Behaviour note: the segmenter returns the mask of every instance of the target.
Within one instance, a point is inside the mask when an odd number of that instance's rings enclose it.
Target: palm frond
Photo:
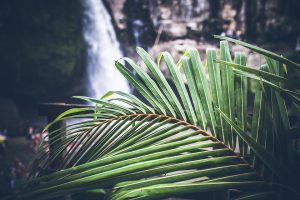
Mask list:
[[[232,62],[228,41],[220,41],[220,53],[218,57],[216,49],[206,49],[207,71],[202,64],[199,52],[193,48],[187,49],[177,66],[170,54],[166,52],[159,54],[158,63],[164,62],[171,75],[175,88],[171,87],[163,73],[147,52],[140,48],[136,49],[149,70],[149,74],[129,58],[123,58],[126,63],[116,61],[117,68],[143,98],[144,101],[133,95],[111,90],[100,99],[85,97],[75,97],[94,104],[94,106],[80,109],[72,109],[60,115],[51,123],[45,129],[62,120],[73,118],[86,119],[50,133],[50,141],[42,143],[41,152],[37,157],[29,180],[20,190],[17,197],[21,199],[47,199],[102,188],[106,193],[106,199],[161,199],[169,197],[181,197],[185,195],[202,196],[205,192],[215,193],[221,191],[231,191],[227,198],[246,199],[268,199],[280,195],[286,195],[287,187],[291,192],[296,190],[292,169],[294,157],[293,142],[289,136],[290,124],[286,99],[298,98],[299,94],[285,88],[283,83],[288,82],[280,62],[296,66],[297,64],[248,44],[228,39],[265,55],[266,62],[259,71],[246,66],[246,55],[241,52],[236,53]],[[248,101],[248,84],[249,80],[257,82],[257,87],[253,103]],[[297,194],[288,192],[288,197],[296,198]],[[249,115],[250,104],[253,105],[253,115]],[[51,169],[52,163],[59,161],[55,169]],[[44,171],[50,169],[55,171],[44,175]],[[297,101],[292,101],[295,106],[299,105]],[[54,146],[49,153],[49,145]],[[179,65],[184,69],[180,72]],[[186,81],[181,76],[185,75]]]

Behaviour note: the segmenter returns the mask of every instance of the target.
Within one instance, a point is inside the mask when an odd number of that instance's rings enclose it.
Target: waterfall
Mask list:
[[[131,91],[130,90],[128,83],[119,72],[114,65],[115,61],[123,56],[120,49],[120,45],[116,37],[115,31],[111,21],[111,17],[103,4],[102,0],[82,0],[82,3],[84,11],[84,38],[87,45],[87,57],[88,91],[88,95],[92,97],[98,98],[110,90],[117,90],[127,92]]]
[[[134,37],[136,46],[141,46],[141,35],[143,31],[144,24],[142,20],[140,19],[135,19],[132,24],[133,35]]]

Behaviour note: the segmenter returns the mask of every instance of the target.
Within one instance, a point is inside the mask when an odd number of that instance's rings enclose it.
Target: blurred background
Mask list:
[[[126,56],[138,59],[135,50],[136,46],[144,47],[154,58],[159,51],[168,50],[177,60],[188,46],[198,47],[203,59],[205,48],[210,47],[217,47],[218,41],[213,39],[213,35],[224,35],[246,41],[276,52],[298,62],[300,57],[300,0],[294,0],[71,0],[1,0],[0,5],[0,137],[1,145],[6,139],[6,145],[5,149],[1,147],[1,159],[6,154],[9,165],[15,166],[19,171],[26,170],[27,164],[34,153],[38,142],[41,136],[41,130],[47,121],[45,117],[39,115],[38,106],[40,102],[55,102],[78,103],[70,96],[77,95],[87,95],[95,97],[99,97],[109,90],[120,90],[130,92],[130,87],[114,68],[114,61],[121,57]],[[249,55],[248,64],[255,67],[260,65],[262,61],[260,57],[247,51]],[[10,182],[9,188],[14,187],[14,182]],[[233,46],[233,50],[241,47]],[[24,158],[24,148],[26,153]]]

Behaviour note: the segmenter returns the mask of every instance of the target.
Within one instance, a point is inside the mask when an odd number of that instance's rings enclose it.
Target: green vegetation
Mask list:
[[[206,61],[202,63],[198,51],[192,48],[187,50],[177,64],[168,52],[159,53],[156,63],[142,48],[137,48],[137,52],[149,70],[149,74],[129,58],[124,58],[128,65],[116,60],[116,67],[136,89],[140,93],[140,97],[120,92],[109,92],[100,99],[85,97],[75,97],[95,104],[91,107],[72,109],[60,115],[53,123],[70,118],[86,118],[87,120],[70,125],[65,129],[51,132],[50,144],[54,146],[49,157],[46,142],[41,145],[42,149],[33,166],[32,177],[20,190],[17,197],[21,199],[45,199],[88,191],[96,192],[100,188],[106,199],[162,199],[168,197],[186,197],[204,199],[270,199],[299,199],[298,187],[297,156],[294,148],[295,128],[290,120],[288,109],[300,109],[299,93],[285,87],[289,82],[285,72],[291,68],[299,69],[300,65],[275,54],[245,43],[224,37],[216,36],[221,39],[219,52],[215,49],[206,49]],[[249,48],[265,57],[265,62],[259,69],[251,69],[246,66],[246,55],[240,51],[232,58],[227,40]],[[171,87],[159,68],[163,63],[168,68],[175,86]],[[58,171],[37,177],[38,168],[47,169],[55,164]],[[249,81],[256,82],[255,98],[250,98]],[[68,137],[62,137],[66,132]],[[230,191],[228,196],[224,191]]]
[[[1,13],[0,18],[0,41],[1,45],[0,56],[0,88],[2,92],[2,96],[22,96],[34,98],[49,98],[55,96],[61,96],[73,86],[73,80],[78,81],[84,71],[85,54],[84,41],[82,35],[82,16],[81,5],[79,0],[69,2],[61,0],[55,1],[43,1],[29,0],[25,2],[3,0],[0,10]],[[56,88],[60,88],[59,92]]]

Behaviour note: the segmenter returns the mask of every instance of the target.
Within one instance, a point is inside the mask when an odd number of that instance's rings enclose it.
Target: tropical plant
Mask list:
[[[104,192],[106,199],[163,199],[169,197],[179,197],[203,199],[280,199],[284,197],[288,199],[299,198],[297,183],[297,157],[293,140],[297,138],[296,129],[291,127],[288,108],[299,109],[299,94],[287,87],[291,83],[287,78],[287,69],[291,68],[300,69],[300,65],[266,50],[231,38],[215,36],[220,39],[220,51],[210,47],[206,51],[206,61],[202,64],[198,50],[193,48],[187,49],[177,64],[168,52],[158,54],[157,63],[142,48],[137,48],[137,52],[147,67],[149,74],[128,57],[116,61],[116,67],[133,86],[140,96],[136,96],[117,91],[109,92],[100,99],[85,97],[75,97],[94,104],[83,108],[73,108],[63,113],[53,122],[46,127],[47,129],[57,122],[71,118],[82,118],[86,119],[49,133],[50,141],[41,143],[41,150],[34,163],[30,179],[20,189],[17,198],[24,199],[48,199],[88,191]],[[258,69],[246,67],[246,55],[242,52],[236,52],[232,61],[228,41],[244,46],[264,56],[266,62]],[[169,70],[172,80],[168,81],[160,69],[163,63]],[[254,98],[250,98],[249,81],[256,83]],[[53,168],[54,172],[44,174],[45,170]]]

